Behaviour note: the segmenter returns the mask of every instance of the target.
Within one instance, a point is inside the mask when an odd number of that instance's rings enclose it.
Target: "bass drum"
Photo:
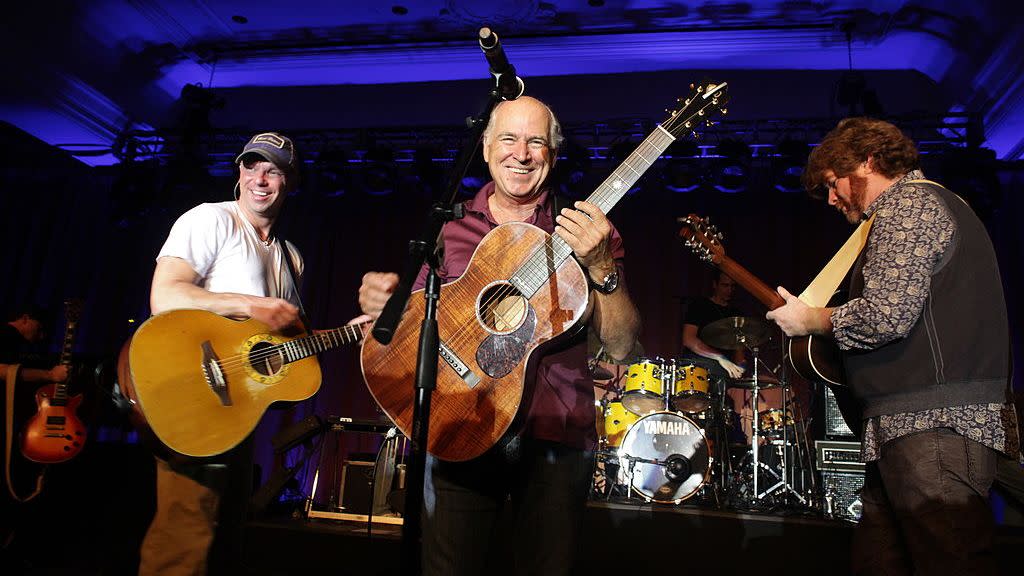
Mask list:
[[[695,495],[709,478],[711,469],[708,443],[703,431],[694,421],[677,413],[661,411],[649,414],[638,419],[627,432],[618,453],[623,478],[632,488],[649,501],[667,504],[677,504]]]

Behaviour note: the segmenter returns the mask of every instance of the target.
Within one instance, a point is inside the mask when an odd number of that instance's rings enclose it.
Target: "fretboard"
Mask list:
[[[67,322],[60,359],[60,364],[65,365],[70,367],[72,358],[72,348],[77,321],[69,319]],[[67,396],[67,381],[56,383],[54,390],[54,394],[51,400],[51,404],[59,406],[66,404]]]
[[[337,347],[346,344],[354,343],[360,341],[363,337],[362,327],[367,324],[348,325],[299,338],[277,345],[277,347],[283,354],[285,362],[293,362]]]
[[[586,200],[599,207],[604,214],[608,213],[642,175],[646,172],[675,139],[669,132],[659,125],[593,193]],[[526,261],[510,278],[512,285],[524,295],[529,298],[548,282],[551,275],[571,253],[569,245],[555,233],[551,235],[542,247],[529,256]]]

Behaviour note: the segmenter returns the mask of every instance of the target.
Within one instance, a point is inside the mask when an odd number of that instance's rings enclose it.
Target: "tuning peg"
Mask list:
[[[725,108],[722,108],[721,111],[722,115],[726,115],[728,112],[729,111]]]

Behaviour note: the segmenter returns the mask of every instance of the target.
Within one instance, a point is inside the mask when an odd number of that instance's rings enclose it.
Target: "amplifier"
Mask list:
[[[865,465],[860,459],[861,446],[860,442],[836,441],[819,441],[815,442],[817,458],[816,462],[819,470],[842,471],[863,473]]]
[[[860,498],[860,491],[864,484],[864,474],[852,472],[838,472],[822,470],[822,485],[824,490],[825,506],[825,515],[857,522],[861,518],[862,504]]]
[[[328,425],[332,432],[345,432],[343,431],[374,433],[383,435],[388,433],[391,429],[396,427],[390,422],[383,422],[379,420],[357,419],[342,417],[332,416],[328,418]]]
[[[860,461],[860,450],[861,446],[859,442],[826,441],[816,441],[817,466],[821,474],[825,500],[825,511],[827,515],[856,522],[860,519],[862,506],[859,494],[864,482],[866,464]]]
[[[309,518],[325,518],[366,522],[369,517],[375,522],[401,524],[401,518],[394,517],[393,494],[404,488],[404,464],[398,462],[404,458],[406,439],[389,421],[369,420],[332,416],[327,419],[326,428],[332,433],[336,446],[342,432],[350,432],[384,436],[375,461],[371,452],[368,460],[350,459],[339,462],[340,455],[336,450],[333,458],[325,456],[326,451],[321,452],[321,460],[315,472],[312,492],[306,511]],[[326,488],[326,510],[313,509],[320,479]]]

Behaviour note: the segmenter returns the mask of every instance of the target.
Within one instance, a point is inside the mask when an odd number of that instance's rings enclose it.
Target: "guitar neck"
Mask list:
[[[72,319],[68,319],[66,326],[59,363],[70,367],[72,358],[72,348],[77,321]],[[56,405],[65,405],[68,396],[67,391],[68,386],[67,381],[55,383],[53,396],[51,399],[51,404]]]
[[[614,206],[659,157],[675,139],[675,138],[659,124],[595,191],[585,200],[595,205],[606,215]],[[545,244],[543,249],[534,252],[512,277],[510,281],[523,295],[531,296],[547,282],[552,271],[568,258],[572,251],[565,241],[555,232]]]
[[[716,265],[757,299],[771,310],[781,307],[786,303],[779,294],[745,268],[727,256],[723,255]]]
[[[337,347],[346,344],[354,343],[360,341],[363,337],[362,327],[369,323],[348,325],[299,338],[277,345],[282,351],[285,361],[290,363]]]

